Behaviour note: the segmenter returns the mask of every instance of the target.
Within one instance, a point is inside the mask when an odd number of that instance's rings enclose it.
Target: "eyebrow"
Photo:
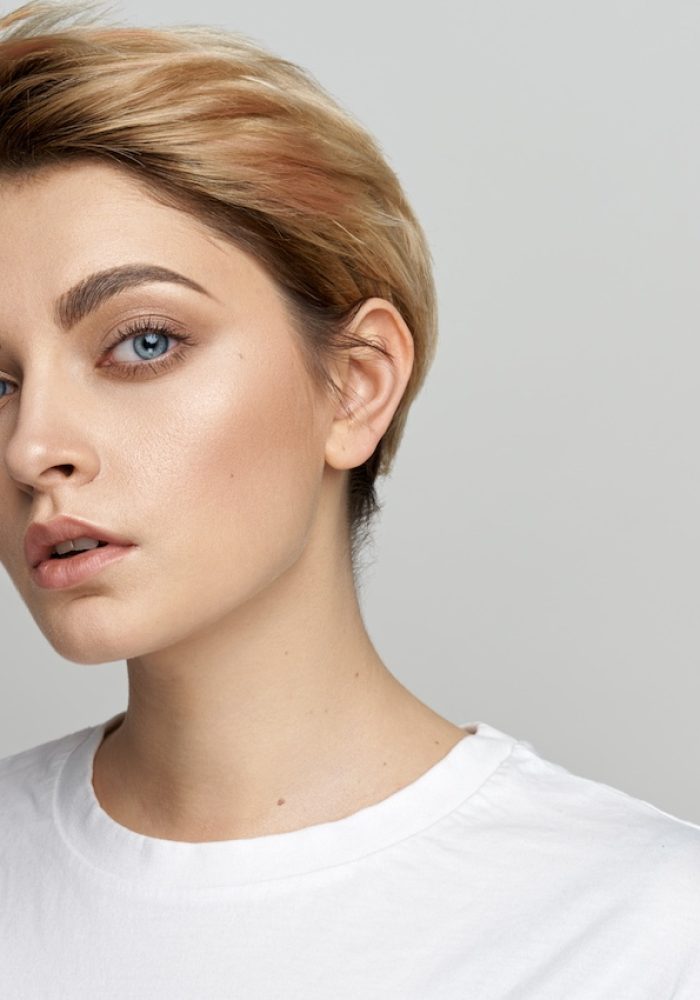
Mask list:
[[[181,284],[218,301],[210,292],[197,282],[179,273],[159,265],[132,263],[121,265],[93,273],[82,279],[58,298],[54,305],[54,314],[57,325],[68,331],[106,300],[126,289],[152,282],[167,282]]]

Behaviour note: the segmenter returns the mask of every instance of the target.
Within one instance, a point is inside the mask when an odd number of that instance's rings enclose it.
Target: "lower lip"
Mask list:
[[[135,545],[124,546],[112,544],[88,550],[78,555],[62,559],[46,559],[31,570],[32,579],[38,586],[49,589],[63,589],[79,584],[93,577],[107,566],[122,558],[130,551],[136,547]]]

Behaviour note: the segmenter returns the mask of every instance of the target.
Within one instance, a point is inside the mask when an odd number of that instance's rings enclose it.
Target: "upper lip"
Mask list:
[[[50,557],[53,548],[57,543],[82,537],[89,537],[99,541],[126,546],[136,544],[131,541],[89,521],[79,518],[60,515],[47,522],[32,522],[25,535],[24,545],[25,555],[28,563],[33,569],[42,561]]]

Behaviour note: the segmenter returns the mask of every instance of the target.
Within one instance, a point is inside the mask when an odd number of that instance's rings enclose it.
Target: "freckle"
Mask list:
[[[440,745],[440,741],[438,740],[434,740],[435,745]]]
[[[386,766],[387,764],[387,763],[385,760],[383,763],[383,766]]]
[[[281,798],[277,800],[277,805],[281,805],[285,803],[285,799],[283,798]]]
[[[355,677],[359,677],[359,672],[356,672],[355,675]]]

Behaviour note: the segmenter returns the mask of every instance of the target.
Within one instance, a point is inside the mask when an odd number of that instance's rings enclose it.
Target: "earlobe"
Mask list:
[[[362,465],[372,454],[389,426],[406,388],[413,368],[414,348],[412,335],[399,311],[386,299],[372,298],[365,301],[348,331],[363,340],[366,344],[348,350],[338,391],[342,395],[326,443],[326,461],[335,469],[350,469]]]

